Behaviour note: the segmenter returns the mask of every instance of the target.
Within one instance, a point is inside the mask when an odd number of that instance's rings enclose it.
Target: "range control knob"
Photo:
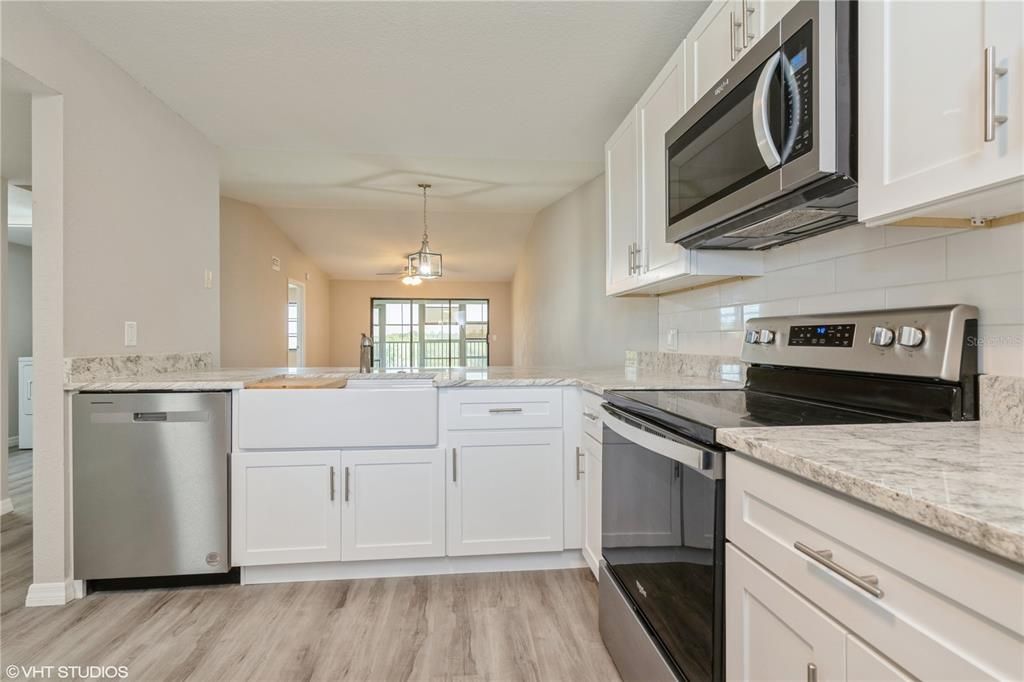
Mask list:
[[[766,329],[762,329],[758,331],[758,343],[763,344],[770,344],[774,342],[775,336],[775,331]]]
[[[755,344],[759,342],[759,330],[747,330],[745,338],[746,343],[751,344]]]
[[[892,329],[885,327],[877,326],[873,328],[870,340],[870,344],[877,346],[888,346],[892,344],[894,339],[894,333]]]
[[[918,328],[910,326],[902,326],[898,329],[897,342],[900,346],[909,347],[915,347],[921,345],[924,339],[924,331]]]

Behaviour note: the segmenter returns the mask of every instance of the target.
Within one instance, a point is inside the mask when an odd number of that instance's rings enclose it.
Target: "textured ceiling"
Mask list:
[[[415,184],[426,180],[438,186],[431,208],[447,215],[470,213],[466,220],[450,219],[449,244],[488,243],[518,252],[526,231],[508,227],[541,209],[603,171],[603,144],[705,8],[707,1],[626,1],[598,2],[46,2],[49,12],[88,40],[221,148],[223,194],[264,206],[353,211],[415,211],[419,205]],[[359,258],[384,256],[379,240],[355,257],[347,250],[353,237],[324,238],[325,212],[274,211],[275,217],[318,262],[336,276],[359,276]],[[477,278],[493,273],[488,263],[465,264]],[[481,212],[499,213],[492,221],[473,218]],[[347,224],[352,214],[338,213],[335,222]]]

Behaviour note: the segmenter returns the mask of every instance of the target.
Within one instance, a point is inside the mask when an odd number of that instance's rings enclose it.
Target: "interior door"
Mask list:
[[[443,556],[445,552],[445,468],[444,449],[421,449],[343,451],[340,488],[342,492],[342,560],[394,559]]]

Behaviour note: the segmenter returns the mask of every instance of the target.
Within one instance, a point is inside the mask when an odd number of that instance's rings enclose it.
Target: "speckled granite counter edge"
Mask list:
[[[757,439],[745,437],[740,429],[722,429],[717,432],[718,442],[754,460],[768,464],[798,477],[817,484],[893,515],[917,524],[962,543],[1024,566],[1024,536],[946,508],[929,501],[918,499],[888,487],[790,453]],[[954,429],[968,424],[950,424]]]

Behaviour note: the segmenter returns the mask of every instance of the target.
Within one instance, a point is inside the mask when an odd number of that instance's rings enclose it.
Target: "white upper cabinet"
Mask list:
[[[606,260],[607,282],[607,293],[612,294],[630,289],[636,269],[636,256],[639,238],[639,176],[637,112],[635,106],[606,144],[605,149],[607,242]]]
[[[914,216],[960,218],[1005,216],[1024,211],[1024,113],[1021,96],[1024,89],[1024,4],[1015,0],[977,0],[970,2],[903,2],[896,0],[879,0],[859,3],[859,219],[869,224],[882,224]]]
[[[683,249],[674,243],[666,242],[665,234],[666,220],[666,176],[665,132],[676,123],[684,111],[685,77],[685,41],[676,51],[643,96],[637,106],[641,135],[640,149],[641,159],[641,223],[643,227],[642,259],[645,272],[656,272],[664,268],[671,269],[675,264],[683,262]]]
[[[607,294],[658,294],[728,277],[762,274],[762,257],[760,253],[742,252],[693,252],[666,241],[666,133],[680,118],[692,102],[687,90],[693,69],[686,63],[694,52],[689,38],[679,46],[606,145],[607,239]],[[717,25],[704,26],[698,38],[710,53]],[[726,51],[723,60],[714,70],[724,72],[732,64]]]
[[[690,72],[689,95],[686,101],[686,107],[691,106],[705,94],[731,67],[742,50],[742,41],[737,48],[738,30],[736,26],[737,19],[742,23],[742,18],[737,16],[738,3],[734,0],[715,0],[694,26],[686,41],[690,55],[689,74]]]

